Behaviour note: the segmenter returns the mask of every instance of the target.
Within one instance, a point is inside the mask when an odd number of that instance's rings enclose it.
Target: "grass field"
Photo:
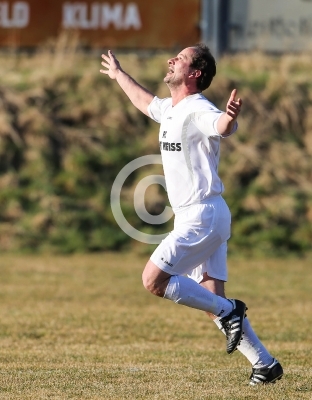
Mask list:
[[[250,364],[237,352],[230,356],[225,353],[225,338],[202,312],[190,309],[150,295],[141,287],[141,272],[146,260],[137,254],[107,254],[98,255],[52,256],[21,256],[5,255],[1,257],[0,324],[0,399],[104,399],[168,399],[172,400],[227,399],[231,400],[252,399],[312,399],[311,339],[312,307],[311,285],[312,279],[311,256],[303,259],[263,260],[250,261],[237,259],[229,259],[230,279],[227,289],[227,296],[242,298],[249,307],[248,316],[259,336],[271,351],[283,364],[285,375],[277,384],[263,387],[248,387]]]

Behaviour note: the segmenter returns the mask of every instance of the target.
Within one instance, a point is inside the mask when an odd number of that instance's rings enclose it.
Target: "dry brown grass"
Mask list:
[[[225,338],[202,312],[186,308],[152,296],[142,288],[140,274],[146,258],[132,254],[104,254],[97,255],[79,255],[67,257],[3,256],[1,260],[0,329],[0,398],[8,400],[43,399],[128,399],[229,400],[255,399],[259,400],[310,399],[312,391],[310,327],[312,322],[310,286],[311,278],[311,259],[255,260],[230,259],[230,282],[227,289],[228,295],[243,298],[249,306],[249,318],[260,337],[270,350],[283,364],[286,376],[274,386],[252,388],[247,385],[251,365],[237,352],[230,357],[225,354]]]

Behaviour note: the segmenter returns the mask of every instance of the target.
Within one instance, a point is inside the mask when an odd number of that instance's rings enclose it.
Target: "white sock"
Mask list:
[[[223,317],[229,314],[233,308],[232,302],[209,291],[193,280],[184,276],[179,275],[177,276],[171,276],[165,292],[164,298],[174,301],[176,303],[184,305],[193,308],[212,313]]]
[[[242,339],[240,345],[236,348],[247,358],[254,368],[261,368],[270,365],[272,362],[273,357],[264,346],[259,339],[253,329],[248,319],[244,318]],[[219,321],[220,319],[218,316],[214,321],[219,328],[223,331],[221,324]]]

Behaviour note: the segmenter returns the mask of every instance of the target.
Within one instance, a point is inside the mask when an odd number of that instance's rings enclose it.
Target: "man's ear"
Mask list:
[[[190,75],[190,76],[194,78],[199,78],[197,77],[201,76],[201,71],[199,70],[195,70],[191,72]]]

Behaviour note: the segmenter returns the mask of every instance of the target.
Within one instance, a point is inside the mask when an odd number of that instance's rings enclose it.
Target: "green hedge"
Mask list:
[[[115,83],[99,73],[100,56],[92,54],[84,55],[69,48],[56,51],[48,48],[32,55],[12,54],[0,55],[0,251],[46,251],[63,252],[116,250],[136,245],[119,227],[115,221],[110,206],[110,192],[113,181],[123,166],[139,156],[158,153],[158,126],[135,109]],[[267,254],[283,254],[290,251],[303,252],[311,249],[312,237],[312,80],[310,72],[311,56],[297,56],[270,57],[259,54],[225,57],[219,61],[217,77],[206,94],[218,107],[224,108],[231,89],[236,87],[244,102],[239,131],[232,137],[222,141],[222,157],[220,170],[226,189],[224,195],[231,209],[233,218],[230,251]],[[166,67],[167,54],[142,55],[128,54],[119,57],[127,71],[159,96],[168,96],[167,88],[162,82]],[[134,172],[127,180],[122,200],[124,212],[133,226],[146,232],[157,233],[168,231],[172,225],[172,220],[164,226],[151,226],[138,219],[132,204],[134,188],[142,176],[161,171],[161,167],[153,166]],[[146,195],[147,209],[154,214],[160,213],[167,203],[165,191],[152,188]]]

